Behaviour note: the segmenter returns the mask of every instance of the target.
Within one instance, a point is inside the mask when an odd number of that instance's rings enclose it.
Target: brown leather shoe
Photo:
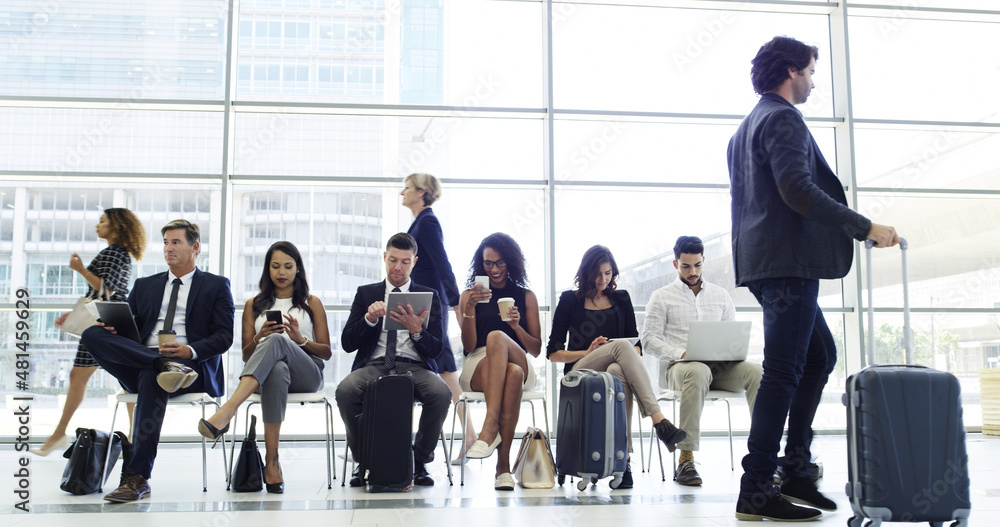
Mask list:
[[[161,371],[157,376],[157,383],[166,393],[174,393],[180,389],[190,387],[198,377],[198,373],[192,369],[180,363],[167,361],[163,364]]]
[[[105,500],[113,502],[125,503],[139,500],[151,494],[151,489],[146,479],[142,476],[136,473],[123,473],[121,478],[120,487],[104,496]]]

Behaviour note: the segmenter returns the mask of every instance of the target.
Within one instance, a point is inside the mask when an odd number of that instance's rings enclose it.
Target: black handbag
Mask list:
[[[241,448],[231,480],[231,489],[236,492],[257,492],[262,490],[264,486],[263,474],[264,466],[256,441],[256,416],[252,415],[247,436],[243,439]]]
[[[127,465],[131,457],[131,448],[125,435],[121,432],[115,432],[112,436],[111,459],[107,459],[109,435],[102,431],[86,428],[77,428],[76,439],[65,452],[63,457],[68,459],[61,481],[60,489],[75,495],[84,495],[100,491],[117,462],[119,456],[125,453],[125,464]]]

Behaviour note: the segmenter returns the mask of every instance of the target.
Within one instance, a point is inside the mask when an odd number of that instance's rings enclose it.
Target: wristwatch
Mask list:
[[[413,341],[416,342],[420,341],[423,337],[422,332],[419,332],[415,333],[411,333],[410,336]]]

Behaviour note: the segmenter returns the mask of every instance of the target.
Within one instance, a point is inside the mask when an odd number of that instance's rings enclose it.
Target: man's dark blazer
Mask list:
[[[864,240],[871,228],[871,221],[848,207],[843,186],[826,161],[808,129],[800,112],[781,96],[767,92],[744,120],[729,143],[728,158],[731,185],[732,241],[736,286],[758,279],[795,277],[810,279],[835,279],[845,277],[853,262],[853,239]]]
[[[198,354],[197,361],[179,360],[199,373],[199,380],[204,383],[204,391],[215,398],[225,394],[225,378],[221,356],[232,346],[234,330],[234,304],[228,278],[204,272],[196,268],[188,293],[185,320],[185,332],[188,343]],[[149,338],[157,322],[169,273],[164,272],[137,279],[128,299],[132,311],[136,316],[136,323],[143,343]]]
[[[341,346],[347,353],[358,352],[352,365],[352,372],[366,365],[374,353],[383,328],[383,317],[378,320],[374,326],[369,326],[365,319],[369,306],[376,301],[384,301],[386,284],[384,280],[376,283],[360,286],[353,301],[349,317],[341,336]],[[413,342],[418,353],[424,360],[430,370],[437,371],[437,361],[442,349],[443,326],[440,300],[436,291],[411,281],[409,292],[434,292],[434,298],[431,303],[430,319],[426,330],[422,332],[422,339]]]

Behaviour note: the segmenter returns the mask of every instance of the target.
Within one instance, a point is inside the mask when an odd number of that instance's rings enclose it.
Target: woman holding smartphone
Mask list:
[[[624,290],[617,290],[616,282],[619,272],[612,254],[607,247],[595,245],[585,252],[575,278],[576,290],[562,292],[553,316],[552,327],[547,348],[547,356],[550,361],[565,363],[564,373],[581,368],[610,373],[621,380],[625,399],[629,450],[631,454],[632,406],[633,395],[639,401],[642,415],[651,417],[658,437],[671,452],[686,437],[686,433],[672,424],[661,411],[648,374],[640,359],[640,347],[629,342],[628,338],[638,336],[634,311],[629,294]],[[630,465],[626,465],[626,470],[618,488],[632,488],[633,482]]]
[[[519,415],[523,390],[531,390],[535,383],[535,373],[528,356],[537,357],[541,352],[540,321],[537,297],[527,286],[524,256],[518,244],[507,234],[495,233],[485,238],[477,249],[471,263],[467,290],[462,293],[460,301],[462,340],[466,355],[460,380],[462,390],[484,392],[487,410],[482,431],[467,453],[468,458],[487,458],[498,449],[495,490],[514,490],[514,481],[510,471],[510,452]],[[488,288],[476,283],[476,275],[485,274],[490,282]]]
[[[284,487],[278,452],[279,436],[289,393],[313,393],[323,388],[323,363],[332,357],[327,319],[322,302],[310,294],[302,258],[296,246],[286,241],[278,241],[269,248],[265,257],[266,266],[261,275],[258,295],[247,301],[243,312],[242,335],[244,368],[240,375],[240,382],[227,402],[211,418],[199,420],[198,430],[206,438],[216,440],[226,431],[240,405],[254,392],[260,392],[266,451],[264,481],[268,493],[283,493]],[[275,322],[273,310],[280,312],[281,322]]]
[[[130,254],[137,261],[142,259],[146,244],[146,232],[140,220],[126,208],[108,208],[102,214],[96,227],[97,238],[107,241],[108,246],[100,251],[85,269],[79,254],[73,253],[69,263],[70,269],[80,274],[88,285],[87,297],[98,298],[100,290],[104,288],[111,301],[126,301],[129,292],[128,285],[131,272]],[[61,418],[53,433],[41,447],[29,451],[37,455],[45,456],[57,449],[65,447],[68,442],[66,430],[73,415],[85,397],[88,381],[99,366],[83,346],[79,345],[69,377],[69,385]],[[55,319],[55,327],[60,328],[68,316],[68,312]],[[134,403],[128,403],[130,420]]]
[[[460,297],[457,282],[443,244],[443,233],[440,223],[430,206],[440,198],[442,192],[440,183],[433,175],[421,173],[412,173],[404,179],[404,188],[401,192],[403,206],[411,210],[414,218],[407,232],[416,240],[420,255],[412,269],[410,277],[415,283],[435,289],[441,301],[441,310],[444,327],[444,335],[442,351],[438,361],[438,373],[450,388],[453,402],[457,401],[463,392],[459,384],[456,361],[448,336],[448,318],[445,314],[452,307],[460,324],[458,305]],[[464,412],[461,414],[465,428],[465,435],[474,438],[476,434],[471,422],[464,422]],[[459,454],[452,464],[460,463],[463,455]]]

